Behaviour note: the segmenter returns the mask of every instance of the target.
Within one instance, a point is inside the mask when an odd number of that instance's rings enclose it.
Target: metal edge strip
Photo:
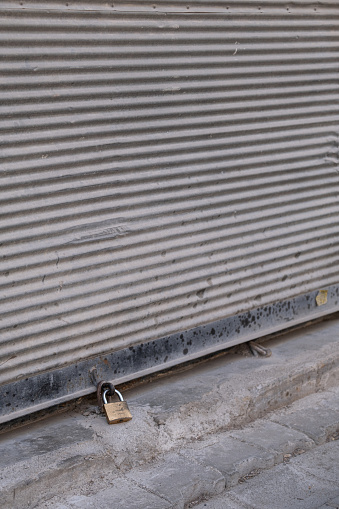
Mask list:
[[[299,15],[308,12],[315,16],[337,10],[336,4],[330,1],[323,3],[318,3],[315,11],[314,5],[311,1],[307,3],[296,3],[288,5],[283,2],[279,4],[275,4],[271,2],[265,4],[259,1],[252,4],[246,0],[238,4],[233,1],[230,3],[225,1],[222,7],[218,1],[211,5],[208,1],[197,3],[195,1],[182,3],[172,2],[161,2],[160,4],[152,2],[139,3],[132,0],[128,1],[120,1],[112,3],[103,1],[93,4],[93,2],[60,2],[44,0],[4,0],[1,5],[1,10],[24,11],[59,11],[71,13],[77,13],[82,12],[93,13],[97,12],[155,14],[184,14],[188,15],[195,14],[220,14],[225,16],[234,15],[254,15],[261,16],[265,14],[271,14],[282,13],[286,15],[295,14]]]
[[[96,369],[96,380],[110,380],[116,385],[178,365],[281,330],[297,324],[339,311],[339,285],[327,286],[327,303],[318,307],[316,300],[319,290],[287,300],[258,308],[214,322],[152,341],[143,343],[75,363],[62,368],[19,380],[0,387],[0,424],[43,409],[95,392],[96,388],[93,382],[92,369]]]

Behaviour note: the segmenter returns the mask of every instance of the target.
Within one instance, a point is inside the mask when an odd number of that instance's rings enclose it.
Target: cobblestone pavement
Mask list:
[[[190,504],[196,509],[294,509],[325,509],[334,508],[339,509],[339,441],[330,441],[325,444],[314,448],[313,450],[289,459],[281,464],[254,476],[250,475],[244,477],[238,485],[219,496],[196,504]]]

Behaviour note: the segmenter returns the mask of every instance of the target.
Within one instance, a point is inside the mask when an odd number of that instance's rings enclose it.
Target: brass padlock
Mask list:
[[[127,402],[123,398],[120,392],[116,388],[115,391],[121,401],[108,403],[106,395],[110,391],[107,389],[105,389],[102,395],[103,403],[104,403],[103,407],[106,415],[107,420],[109,424],[119,423],[128,421],[132,419],[132,416],[129,410]]]

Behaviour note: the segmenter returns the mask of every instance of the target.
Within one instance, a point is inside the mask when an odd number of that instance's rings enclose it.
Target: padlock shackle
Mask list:
[[[103,402],[104,404],[108,404],[108,403],[107,399],[106,394],[110,392],[110,390],[109,389],[105,389],[103,392],[102,396]],[[122,394],[116,389],[115,388],[114,394],[115,392],[118,396],[120,400],[120,401],[124,401]]]

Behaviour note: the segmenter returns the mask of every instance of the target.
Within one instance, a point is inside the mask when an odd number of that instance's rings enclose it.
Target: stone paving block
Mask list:
[[[339,411],[339,388],[332,388],[331,390],[324,393],[320,393],[323,395],[322,404],[328,406],[333,409],[337,411]]]
[[[323,444],[329,436],[339,430],[339,411],[320,404],[312,407],[305,408],[305,405],[299,405],[295,404],[287,411],[274,414],[271,418],[272,421],[304,433],[312,439],[317,444]]]
[[[294,458],[291,464],[292,468],[303,472],[308,475],[311,475],[319,479],[332,482],[337,484],[339,493],[339,441],[331,441],[308,452],[307,454]]]
[[[284,454],[293,453],[296,449],[305,451],[314,446],[314,442],[304,434],[295,430],[287,428],[271,421],[260,420],[242,430],[231,431],[231,436],[236,438],[241,441],[264,448],[265,450],[273,452],[275,455],[275,463],[282,463]]]
[[[318,479],[292,468],[290,464],[280,464],[273,469],[265,472],[232,489],[227,495],[236,500],[246,508],[261,509],[317,509],[333,498],[338,494],[339,488],[337,484]]]
[[[176,509],[182,508],[187,504],[196,500],[203,496],[211,497],[221,493],[225,488],[225,480],[222,474],[214,468],[209,467],[205,467],[191,460],[176,454],[167,454],[164,460],[147,469],[135,469],[126,475],[127,479],[132,479],[139,485],[171,502]]]
[[[107,489],[99,491],[97,494],[90,496],[77,495],[70,498],[66,504],[61,505],[62,508],[99,509],[172,509],[172,504],[155,494],[141,488],[131,481],[122,478],[113,482],[113,486]]]
[[[200,444],[190,448],[185,449],[184,454],[193,458],[203,465],[214,467],[224,475],[226,480],[226,487],[232,486],[238,482],[239,478],[246,475],[255,469],[264,469],[272,467],[275,462],[275,453],[263,450],[255,446],[240,441],[226,435],[219,435],[217,441],[211,444],[210,442]]]

